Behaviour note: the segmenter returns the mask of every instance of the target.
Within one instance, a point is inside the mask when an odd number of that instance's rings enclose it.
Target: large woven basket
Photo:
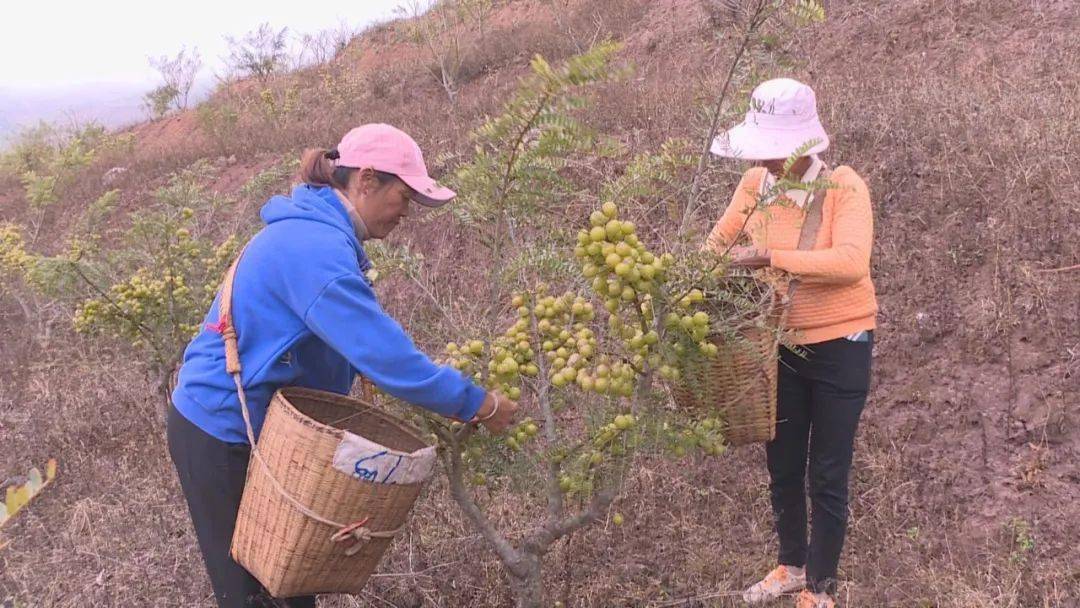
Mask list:
[[[395,418],[358,399],[307,389],[287,388],[274,395],[256,447],[265,466],[252,457],[231,547],[232,558],[249,570],[275,598],[320,593],[359,593],[391,542],[393,534],[403,526],[423,484],[372,483],[344,473],[332,465],[346,431],[396,451],[408,453],[427,447],[417,432]],[[362,522],[363,535],[338,537],[339,543],[330,539],[343,530],[302,512],[289,497],[330,522]],[[370,535],[367,530],[393,532]]]
[[[718,413],[723,422],[725,440],[729,445],[736,446],[771,441],[775,434],[777,391],[777,354],[785,307],[781,294],[773,290],[770,306],[756,323],[727,335],[713,334],[707,339],[718,347],[718,356],[710,359],[699,353],[689,356],[683,363],[680,380],[672,384],[672,393],[677,405],[683,408]]]

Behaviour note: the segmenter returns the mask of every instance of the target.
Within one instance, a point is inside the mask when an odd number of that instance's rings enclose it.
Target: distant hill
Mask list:
[[[78,84],[25,88],[0,86],[0,149],[21,131],[42,121],[58,123],[62,125],[79,124],[95,121],[107,127],[113,128],[125,126],[145,120],[147,116],[142,101],[143,96],[154,84],[124,83],[82,83]],[[192,98],[193,102],[207,92],[213,84],[212,79],[205,79],[194,87]]]

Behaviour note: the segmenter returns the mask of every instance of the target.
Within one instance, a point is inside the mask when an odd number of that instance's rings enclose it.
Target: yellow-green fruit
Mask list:
[[[538,434],[539,430],[538,426],[534,423],[529,422],[525,427],[525,431],[528,436],[534,436]]]
[[[622,262],[622,257],[614,252],[605,257],[605,263],[609,268],[613,269]]]
[[[516,400],[520,399],[521,393],[520,388],[516,387],[511,387],[508,391],[508,395],[511,399]]]
[[[621,230],[624,235],[629,235],[633,234],[636,228],[632,222],[628,221],[623,221],[621,225]]]
[[[589,234],[590,240],[596,243],[605,240],[606,236],[606,232],[604,228],[599,226],[595,226],[590,230]]]
[[[617,526],[621,526],[624,522],[624,517],[619,513],[615,513],[612,518],[612,523]]]
[[[631,271],[631,267],[627,264],[625,262],[621,262],[614,267],[615,273],[620,277],[628,275]]]
[[[635,290],[631,287],[627,286],[628,287],[624,287],[621,295],[623,300],[630,301],[634,301],[636,294]]]
[[[608,201],[602,204],[602,213],[608,218],[613,218],[617,215],[618,209],[615,203],[611,201]]]
[[[590,224],[595,227],[601,227],[605,225],[609,218],[606,217],[603,213],[598,211],[594,211],[590,216]]]
[[[696,324],[703,326],[708,324],[709,320],[708,314],[702,311],[698,311],[693,315],[693,319]]]
[[[605,229],[607,238],[611,241],[616,241],[622,237],[622,223],[617,220],[611,220],[606,224]]]
[[[625,242],[621,242],[615,245],[615,252],[624,257],[630,256],[633,252],[633,248],[629,244]]]

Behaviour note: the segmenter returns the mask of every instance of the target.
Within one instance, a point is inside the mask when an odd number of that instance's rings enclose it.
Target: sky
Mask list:
[[[0,36],[0,89],[28,90],[97,83],[155,84],[156,73],[148,62],[148,57],[164,55],[173,56],[183,48],[197,48],[203,59],[205,76],[223,67],[221,58],[227,55],[226,34],[239,38],[265,21],[276,29],[288,26],[290,33],[313,33],[347,24],[358,29],[367,24],[388,19],[404,0],[341,0],[336,2],[223,0],[182,0],[172,3],[118,0],[85,1],[45,0],[4,2]]]
[[[335,2],[315,2],[308,0],[176,0],[170,3],[126,0],[0,0],[0,118],[0,152],[24,131],[43,121],[70,128],[95,122],[114,129],[148,119],[143,99],[146,92],[161,84],[159,73],[149,64],[149,57],[175,57],[182,49],[197,50],[204,65],[197,76],[190,101],[196,102],[215,86],[215,75],[225,75],[226,35],[238,39],[267,22],[276,31],[286,27],[294,54],[301,35],[333,30],[361,31],[366,26],[391,19],[400,5],[427,5],[433,0],[339,0]]]

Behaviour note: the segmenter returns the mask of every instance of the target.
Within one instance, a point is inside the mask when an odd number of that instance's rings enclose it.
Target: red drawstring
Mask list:
[[[223,316],[217,323],[205,323],[206,328],[219,334],[223,334],[229,325],[228,318]]]

